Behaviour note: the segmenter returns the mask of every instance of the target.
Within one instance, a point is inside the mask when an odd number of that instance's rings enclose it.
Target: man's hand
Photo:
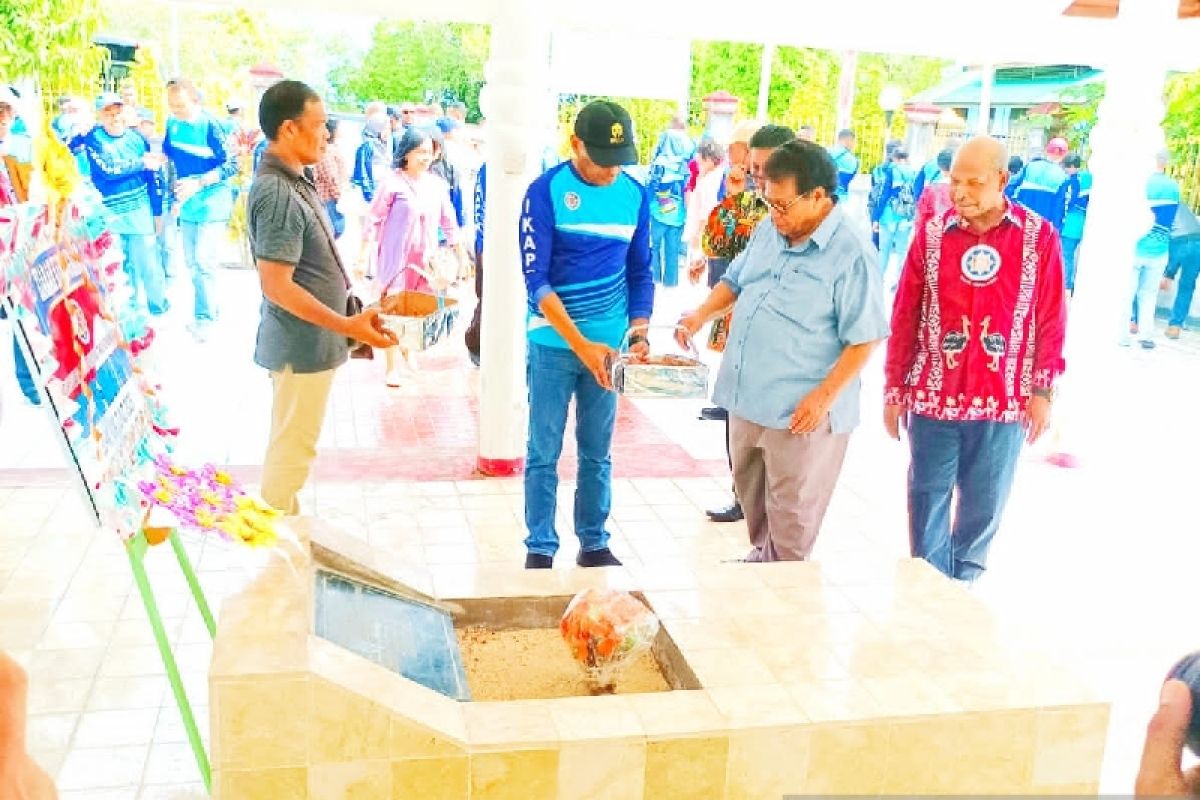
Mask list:
[[[701,257],[693,260],[690,264],[688,270],[688,277],[690,282],[694,285],[698,285],[706,270],[707,266],[707,259]]]
[[[681,317],[677,324],[677,328],[675,332],[675,340],[680,346],[685,348],[690,346],[690,339],[694,337],[704,323],[703,319],[697,311],[692,311]]]
[[[1048,427],[1051,411],[1051,401],[1046,397],[1034,396],[1029,401],[1023,422],[1027,435],[1027,443],[1032,444],[1038,440]]]
[[[793,435],[802,435],[814,432],[827,416],[834,397],[825,390],[819,387],[803,398],[796,407],[790,420],[789,429]]]
[[[398,340],[395,333],[385,327],[378,308],[370,308],[347,319],[346,335],[356,340],[377,348],[388,348],[398,345]]]
[[[908,412],[904,405],[890,404],[885,406],[884,411],[884,421],[885,429],[889,437],[899,441],[901,428],[908,429]]]
[[[630,361],[634,363],[647,363],[651,351],[647,340],[643,338],[631,343],[629,346],[628,351],[631,357]]]
[[[1173,277],[1165,276],[1160,280],[1160,290],[1165,291],[1170,290],[1170,289],[1174,281]]]
[[[601,387],[607,390],[612,390],[611,367],[617,354],[614,349],[602,343],[585,341],[574,351],[576,355],[590,372]]]
[[[176,198],[180,203],[184,203],[198,192],[203,187],[199,178],[183,178],[178,181],[176,185]]]
[[[1149,723],[1140,767],[1135,786],[1135,795],[1139,797],[1200,796],[1200,767],[1193,767],[1185,773],[1181,767],[1183,749],[1192,709],[1191,690],[1185,682],[1170,679],[1163,685],[1159,707]]]

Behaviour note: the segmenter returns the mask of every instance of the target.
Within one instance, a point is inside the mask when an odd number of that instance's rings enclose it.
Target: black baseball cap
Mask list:
[[[574,126],[575,135],[583,141],[589,158],[599,166],[608,167],[637,164],[638,160],[633,124],[629,114],[623,107],[611,101],[597,100],[586,105],[577,115]]]

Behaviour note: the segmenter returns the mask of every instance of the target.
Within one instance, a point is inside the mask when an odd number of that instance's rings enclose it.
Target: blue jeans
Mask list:
[[[683,227],[668,225],[652,218],[650,227],[652,254],[652,271],[655,283],[660,283],[667,287],[675,287],[678,283],[679,264],[682,253],[682,241]]]
[[[1137,256],[1131,271],[1130,286],[1133,302],[1133,316],[1138,328],[1138,339],[1144,341],[1153,339],[1156,308],[1161,283],[1168,264],[1168,255],[1159,256]],[[1129,331],[1126,329],[1121,332],[1121,343],[1128,344],[1131,338]]]
[[[890,260],[893,253],[898,254],[902,264],[907,255],[908,248],[912,232],[911,223],[888,225],[881,224],[879,230],[880,271],[886,277]]]
[[[530,553],[553,556],[560,545],[555,525],[558,480],[557,465],[561,451],[569,404],[574,396],[576,421],[575,432],[578,456],[577,486],[574,501],[574,525],[583,552],[590,552],[607,547],[609,536],[605,526],[611,507],[611,445],[618,401],[616,393],[602,388],[572,350],[541,345],[530,342],[529,346],[528,373],[530,420],[525,475],[525,516],[528,533],[525,544]]]
[[[32,376],[30,368],[19,345],[14,323],[13,351],[16,380],[23,395],[34,405],[39,405],[41,401],[41,396],[37,385]]]
[[[226,228],[225,221],[203,223],[180,221],[185,262],[191,272],[194,291],[194,317],[197,322],[213,322],[218,317],[214,302],[214,285],[220,242]]]
[[[1194,295],[1197,279],[1200,274],[1200,241],[1189,241],[1177,246],[1173,245],[1171,253],[1171,264],[1167,273],[1174,275],[1174,270],[1179,272],[1177,292],[1169,322],[1171,326],[1182,326],[1187,319]]]
[[[168,303],[165,294],[165,279],[158,253],[156,238],[153,234],[122,234],[120,238],[125,257],[123,266],[132,288],[133,302],[137,305],[144,301],[149,312],[154,315],[162,314],[168,309]]]
[[[327,200],[324,203],[327,214],[330,220],[335,239],[340,237],[344,232],[345,228],[345,217],[338,209],[337,204],[338,200]]]
[[[986,557],[1011,489],[1024,436],[1022,424],[981,421],[950,422],[912,415],[909,427],[911,458],[908,483],[911,555],[923,558],[948,577],[966,580],[976,579],[986,569]],[[957,489],[957,505],[951,525],[951,504]]]
[[[1065,284],[1068,292],[1073,292],[1075,283],[1077,264],[1078,248],[1081,240],[1067,237],[1062,237],[1061,241],[1065,274]]]
[[[158,230],[156,237],[157,254],[161,270],[165,278],[170,278],[174,276],[171,260],[172,252],[178,229],[178,222],[173,216],[167,215],[164,219],[156,218],[156,226]]]

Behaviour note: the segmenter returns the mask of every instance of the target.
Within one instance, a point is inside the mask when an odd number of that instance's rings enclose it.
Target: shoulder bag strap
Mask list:
[[[286,179],[314,213],[324,233],[336,263],[348,290],[352,288],[352,283],[343,265],[329,221],[316,195],[314,187],[302,178],[298,179],[275,166],[264,161],[260,167],[259,174],[273,174]]]

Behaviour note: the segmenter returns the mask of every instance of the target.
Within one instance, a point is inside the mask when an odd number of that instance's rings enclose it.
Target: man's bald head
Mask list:
[[[990,136],[978,136],[967,141],[955,154],[950,173],[952,201],[960,216],[976,228],[988,229],[999,223],[1005,206],[1004,189],[1008,185],[1009,175],[1007,169],[1007,150],[1001,142]]]
[[[964,159],[976,160],[981,164],[1007,173],[1008,159],[1007,149],[1003,143],[991,136],[977,136],[969,140],[959,148],[955,156],[955,162]]]

